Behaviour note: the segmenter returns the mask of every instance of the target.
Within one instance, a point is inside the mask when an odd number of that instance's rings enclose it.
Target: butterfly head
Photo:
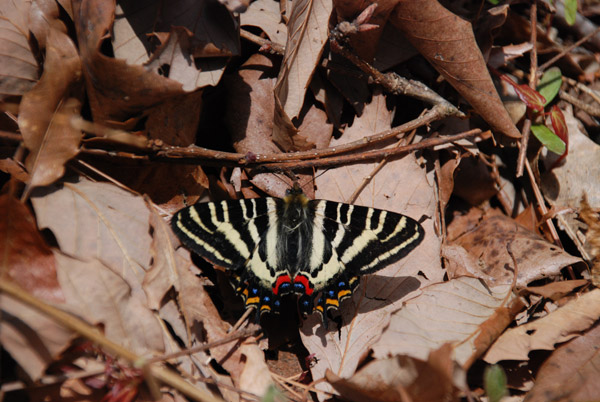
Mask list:
[[[286,191],[286,195],[283,199],[284,204],[283,215],[283,222],[285,227],[290,230],[297,230],[302,224],[307,225],[308,223],[307,216],[308,206],[310,201],[302,191],[299,186],[295,185]]]

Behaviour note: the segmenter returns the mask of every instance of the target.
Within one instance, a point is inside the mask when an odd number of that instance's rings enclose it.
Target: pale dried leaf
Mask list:
[[[492,364],[502,360],[528,360],[528,353],[534,350],[553,350],[556,344],[567,341],[578,336],[584,331],[592,327],[597,321],[600,316],[600,289],[595,289],[576,298],[544,317],[529,323],[508,330],[499,337],[484,356],[484,360]]]
[[[2,318],[0,322],[0,342],[2,346],[15,360],[31,379],[35,381],[43,375],[48,365],[54,362],[69,344],[74,335],[71,331],[65,329],[43,314],[5,295],[0,295],[0,313]]]
[[[57,261],[57,270],[59,281],[65,295],[66,304],[72,312],[83,318],[92,324],[103,324],[104,332],[107,338],[141,355],[164,352],[164,346],[161,326],[155,315],[146,305],[146,299],[143,292],[135,292],[124,279],[107,266],[95,259],[84,261],[69,257],[57,251],[54,254]]]
[[[125,277],[131,288],[139,288],[144,275],[149,266],[151,237],[149,231],[149,212],[142,198],[107,183],[96,183],[83,179],[73,183],[66,182],[60,187],[50,187],[47,193],[40,192],[31,197],[40,228],[48,228],[53,232],[62,252],[83,260],[98,259],[111,268],[116,273]]]
[[[241,26],[254,26],[262,29],[271,41],[283,46],[286,42],[287,38],[287,28],[282,20],[279,3],[273,0],[259,0],[252,2],[246,11],[240,15],[240,22]]]
[[[0,3],[0,99],[16,95],[22,95],[34,86],[38,78],[38,66],[29,44],[29,35],[28,18],[31,2],[27,1],[5,1]]]
[[[245,391],[252,393],[259,396],[264,396],[268,388],[275,385],[272,377],[271,377],[269,369],[265,361],[265,355],[263,351],[259,349],[256,343],[252,342],[245,342],[240,345],[240,351],[245,359],[245,365],[239,377],[239,387]]]
[[[303,0],[293,3],[292,13],[288,23],[288,39],[286,45],[286,51],[275,89],[276,106],[276,116],[273,137],[275,141],[286,150],[297,141],[290,133],[290,127],[285,127],[284,122],[290,123],[293,118],[298,117],[303,104],[306,91],[311,78],[317,66],[328,37],[328,23],[332,9],[332,2],[328,0]]]
[[[453,244],[464,247],[471,255],[475,257],[485,274],[493,278],[491,284],[508,284],[512,283],[516,271],[516,287],[524,287],[532,281],[557,275],[563,267],[580,262],[579,258],[570,255],[558,247],[548,242],[538,235],[518,224],[512,219],[503,215],[496,215],[482,220],[477,228],[456,239]],[[509,253],[509,247],[515,259],[517,267]]]
[[[10,175],[12,178],[24,183],[30,180],[30,176],[24,168],[23,165],[11,158],[0,159],[0,170]]]
[[[150,223],[153,233],[152,241],[150,250],[152,257],[152,261],[151,265],[143,279],[142,286],[147,296],[149,308],[156,310],[160,309],[163,299],[171,287],[179,285],[178,271],[177,264],[182,263],[181,258],[175,251],[176,247],[179,243],[173,234],[167,222],[160,218],[156,210],[150,206]]]
[[[597,400],[600,393],[600,369],[600,355],[598,348],[600,341],[600,326],[596,326],[581,336],[558,348],[544,363],[537,374],[537,380],[534,386],[527,395],[526,401],[530,402],[556,400],[583,401]]]
[[[115,57],[124,60],[129,64],[134,65],[141,65],[147,62],[150,57],[150,50],[152,47],[152,37],[148,34],[153,32],[156,17],[160,3],[153,1],[123,0],[116,3],[115,16],[111,38]]]
[[[157,14],[152,18],[156,21],[145,34],[155,33],[161,44],[152,55],[146,66],[150,70],[181,83],[184,90],[190,91],[210,85],[217,85],[231,56],[240,55],[240,46],[237,22],[225,7],[212,1],[203,0],[199,1],[180,0],[175,2],[167,3],[159,1],[153,1],[157,6]],[[138,26],[134,26],[137,36],[141,33]],[[147,2],[138,2],[131,3],[144,4],[144,8],[148,7]],[[122,39],[127,42],[127,37]]]
[[[468,361],[476,351],[475,340],[482,331],[482,325],[501,307],[505,306],[508,300],[506,296],[511,290],[510,284],[489,288],[478,279],[463,277],[446,282],[431,285],[423,289],[419,295],[405,302],[401,309],[392,314],[389,326],[372,348],[375,358],[382,358],[391,354],[403,354],[424,360],[432,350],[439,348],[447,342],[454,346],[453,359],[461,365]]]
[[[146,66],[149,70],[154,72],[158,75],[162,75],[166,65],[168,68],[168,78],[182,84],[182,89],[189,92],[201,88],[208,86],[216,86],[219,82],[227,64],[227,58],[213,58],[199,59],[198,64],[202,64],[198,68],[195,63],[191,63],[189,59],[193,59],[193,40],[192,33],[185,28],[181,27],[173,27],[166,42],[160,47],[156,51],[151,59]]]

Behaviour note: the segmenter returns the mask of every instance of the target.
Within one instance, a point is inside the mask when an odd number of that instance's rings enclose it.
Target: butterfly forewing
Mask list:
[[[323,255],[323,265],[310,273],[321,282],[329,282],[342,272],[349,276],[362,275],[374,272],[390,264],[399,260],[411,251],[423,240],[423,229],[416,221],[403,215],[383,210],[328,201],[318,200],[315,204],[315,226],[319,228],[329,245]],[[331,255],[331,261],[327,258]]]
[[[180,210],[173,216],[172,227],[185,246],[214,263],[233,270],[242,268],[255,251],[256,247],[269,227],[269,215],[275,212],[274,204],[264,199],[258,200],[249,199],[237,201],[233,200],[216,203],[200,203]]]

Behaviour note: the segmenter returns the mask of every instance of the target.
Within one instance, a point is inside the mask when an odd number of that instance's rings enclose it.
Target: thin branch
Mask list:
[[[530,62],[529,87],[535,90],[537,81],[537,77],[536,73],[537,69],[537,0],[533,0],[531,4],[530,12],[531,32],[530,41],[532,44],[532,48],[530,52]],[[529,113],[523,126],[522,135],[517,162],[516,177],[521,177],[523,174],[525,160],[530,136],[531,120],[531,115]]]
[[[203,160],[211,160],[230,161],[242,166],[262,164],[263,163],[320,158],[337,155],[353,151],[381,142],[394,138],[402,134],[448,116],[442,106],[436,106],[424,115],[392,129],[345,144],[338,146],[301,152],[269,154],[263,155],[257,154],[250,157],[246,154],[222,152],[199,147],[176,147],[166,146],[161,148],[156,154],[158,157],[175,158],[187,158]]]
[[[562,51],[540,66],[538,67],[539,73],[543,73],[542,72],[561,58],[568,54],[572,50],[577,47],[586,42],[598,33],[600,32],[600,26],[593,31],[589,33],[576,42],[566,47]]]
[[[560,99],[570,103],[574,106],[584,111],[590,115],[596,117],[600,117],[600,107],[593,105],[587,103],[571,95],[564,91],[560,91],[559,94]]]
[[[451,143],[462,139],[477,136],[484,132],[480,129],[474,129],[469,131],[446,137],[433,138],[424,140],[417,143],[395,148],[388,148],[369,151],[357,154],[343,155],[321,159],[309,160],[294,162],[285,162],[268,164],[257,166],[256,172],[268,172],[303,169],[310,168],[321,168],[337,166],[344,164],[355,163],[391,157],[448,143]]]
[[[260,51],[264,51],[268,52],[272,54],[277,54],[283,56],[285,52],[285,46],[253,34],[245,30],[240,29],[240,37],[261,46]]]

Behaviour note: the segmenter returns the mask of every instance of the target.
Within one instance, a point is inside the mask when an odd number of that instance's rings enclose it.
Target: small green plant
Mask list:
[[[552,67],[545,72],[541,78],[536,90],[532,89],[528,85],[515,83],[511,78],[504,74],[500,74],[500,78],[509,84],[514,88],[517,95],[526,105],[532,122],[531,131],[536,138],[550,151],[561,156],[557,162],[566,157],[568,150],[568,131],[565,119],[563,113],[557,105],[553,105],[548,109],[549,104],[555,99],[559,92],[562,81],[562,75],[559,67]],[[546,121],[548,118],[550,121],[550,127]]]
[[[508,394],[507,385],[507,380],[506,375],[504,371],[501,366],[497,365],[487,366],[484,372],[484,386],[485,390],[490,402],[499,402],[502,398]]]

